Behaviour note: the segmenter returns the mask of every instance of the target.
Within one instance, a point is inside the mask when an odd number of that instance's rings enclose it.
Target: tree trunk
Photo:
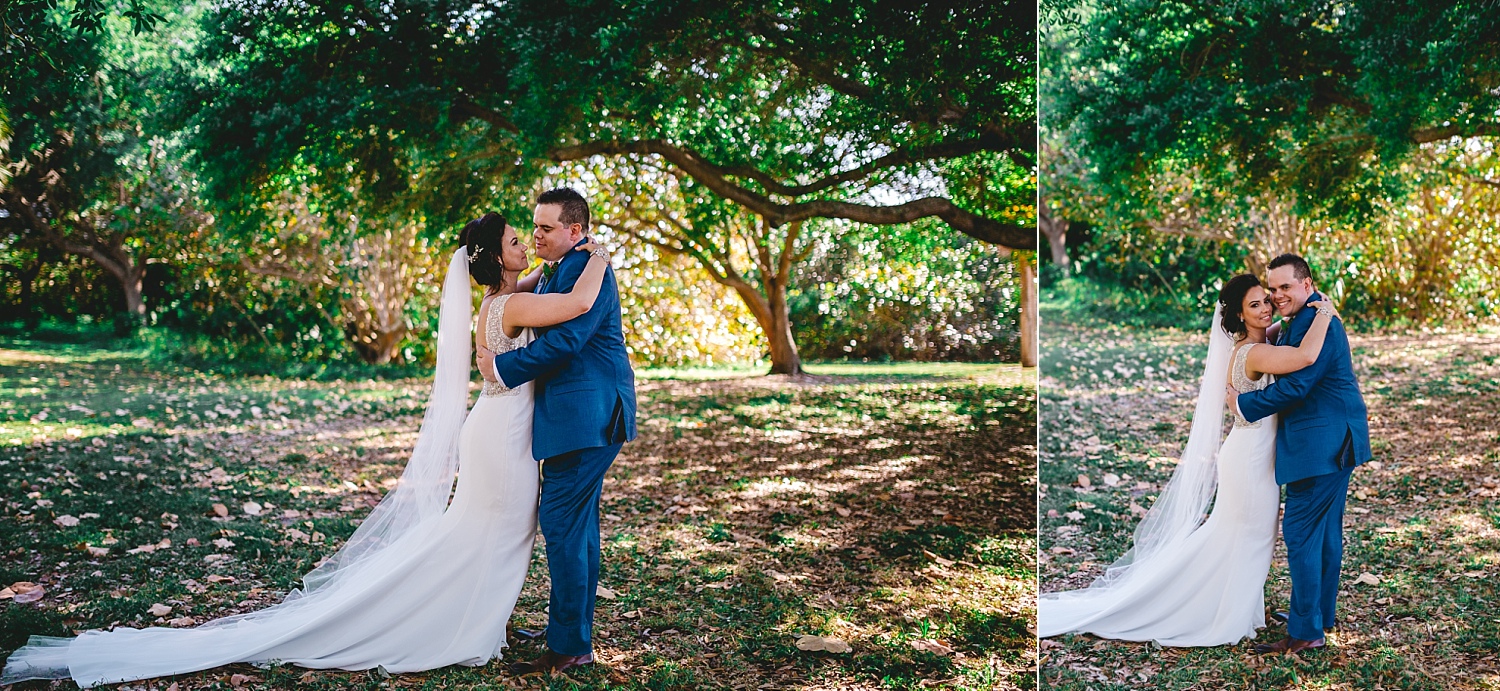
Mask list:
[[[772,364],[768,374],[799,375],[803,373],[800,356],[792,333],[784,289],[778,284],[768,285],[768,292],[772,293],[769,299],[748,282],[731,280],[724,282],[735,290],[749,308],[766,337],[770,348]]]
[[[143,288],[144,266],[131,266],[123,276],[119,276],[126,301],[126,312],[137,321],[145,321],[146,312],[143,295]]]
[[[771,327],[767,331],[768,340],[770,345],[772,362],[770,374],[803,375],[800,357],[791,329],[789,310],[786,300],[785,286],[778,281],[769,285],[771,314]]]
[[[1036,273],[1032,263],[1035,258],[1025,253],[1017,253],[1016,257],[1021,266],[1021,299],[1020,320],[1021,336],[1020,340],[1021,352],[1021,366],[1026,367],[1036,367],[1038,363],[1039,347],[1038,321],[1037,317],[1038,301],[1036,290]]]
[[[26,266],[16,265],[6,265],[7,269],[16,274],[19,284],[19,309],[26,328],[35,329],[39,326],[41,314],[34,304],[34,283],[46,262],[39,259]]]
[[[360,332],[354,324],[346,327],[346,334],[351,345],[365,362],[378,365],[390,363],[395,358],[408,330],[403,325],[393,330],[375,330],[368,332]]]
[[[1051,251],[1051,257],[1053,262],[1065,275],[1070,273],[1070,262],[1066,250],[1066,237],[1070,224],[1070,220],[1053,215],[1047,205],[1044,203],[1038,206],[1038,223],[1040,231],[1047,238]]]

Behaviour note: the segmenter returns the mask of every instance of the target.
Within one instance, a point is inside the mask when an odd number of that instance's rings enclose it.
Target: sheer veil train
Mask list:
[[[1135,529],[1132,547],[1087,587],[1079,590],[1045,593],[1039,596],[1039,634],[1046,637],[1072,631],[1064,617],[1047,617],[1049,605],[1085,606],[1089,602],[1104,603],[1130,586],[1132,574],[1155,558],[1175,548],[1203,523],[1217,488],[1217,463],[1223,430],[1224,396],[1233,344],[1231,338],[1220,325],[1221,310],[1216,307],[1209,330],[1209,344],[1189,438],[1168,483]]]
[[[396,487],[383,498],[340,549],[303,577],[303,588],[292,590],[281,603],[262,610],[218,619],[191,629],[148,630],[165,635],[187,635],[183,643],[191,646],[221,641],[223,637],[203,638],[197,635],[227,629],[242,629],[271,620],[297,621],[300,613],[340,598],[341,592],[361,582],[360,576],[392,545],[419,525],[442,515],[447,508],[458,468],[460,437],[468,411],[472,316],[472,300],[466,248],[461,247],[452,254],[442,290],[437,345],[437,363],[431,391],[416,444]],[[32,636],[25,646],[11,655],[0,678],[0,685],[38,678],[69,678],[69,647],[96,632],[86,632],[78,638]],[[90,660],[108,669],[112,661]],[[121,668],[128,667],[128,659],[117,660]]]

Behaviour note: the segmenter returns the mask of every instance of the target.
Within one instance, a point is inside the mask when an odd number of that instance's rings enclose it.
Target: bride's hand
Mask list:
[[[576,247],[574,251],[586,252],[590,252],[601,247],[598,243],[591,239],[589,241]]]
[[[1333,303],[1327,300],[1321,300],[1308,303],[1310,307],[1320,310],[1326,308],[1332,313],[1331,316],[1333,319],[1337,319],[1341,318],[1339,313]]]

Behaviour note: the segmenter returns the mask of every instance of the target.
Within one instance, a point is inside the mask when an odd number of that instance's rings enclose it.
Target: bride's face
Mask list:
[[[525,243],[521,242],[517,230],[512,226],[506,225],[502,241],[502,248],[501,257],[504,270],[517,271],[524,270],[530,263]]]
[[[1274,310],[1272,302],[1267,292],[1259,286],[1249,288],[1244,298],[1241,313],[1241,317],[1248,327],[1262,329],[1268,328],[1271,324]]]

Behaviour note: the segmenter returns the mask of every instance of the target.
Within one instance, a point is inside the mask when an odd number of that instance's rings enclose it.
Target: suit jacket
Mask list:
[[[1238,403],[1242,416],[1252,422],[1279,412],[1275,470],[1278,485],[1308,478],[1336,472],[1347,466],[1346,439],[1352,446],[1353,465],[1358,466],[1371,459],[1367,410],[1353,372],[1349,343],[1341,319],[1330,323],[1324,344],[1315,362],[1306,368],[1280,376],[1265,389],[1239,394]],[[1304,306],[1282,331],[1277,345],[1299,345],[1316,317],[1316,309]],[[1315,292],[1307,302],[1322,300]]]
[[[532,453],[536,459],[545,459],[581,449],[608,446],[636,438],[636,403],[633,371],[629,363],[622,329],[619,296],[612,268],[608,267],[598,296],[589,312],[561,324],[536,329],[536,339],[526,347],[495,356],[495,372],[505,385],[512,388],[533,380],[535,406]],[[551,276],[543,279],[537,293],[567,292],[572,289],[590,259],[586,253],[569,251]]]

